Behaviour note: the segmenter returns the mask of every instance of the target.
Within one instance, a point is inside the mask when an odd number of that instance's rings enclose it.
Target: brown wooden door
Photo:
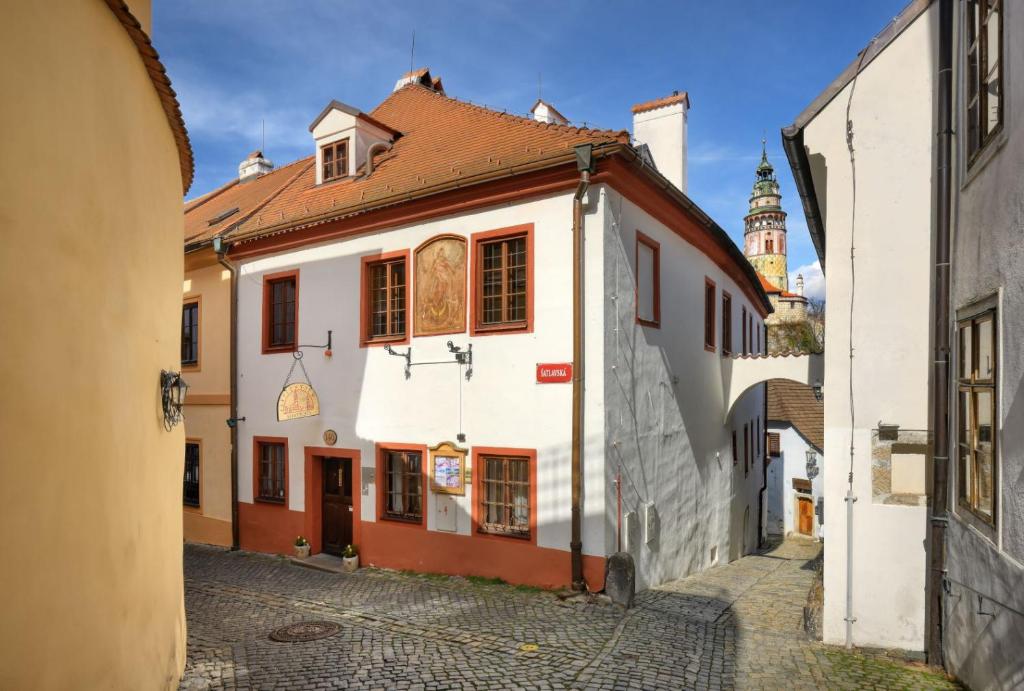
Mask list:
[[[322,540],[322,552],[340,556],[345,547],[352,542],[353,518],[352,473],[351,459],[339,458],[323,458]]]
[[[808,498],[799,497],[798,502],[798,529],[801,534],[807,535],[811,535],[813,531],[813,520],[814,514],[812,501]]]

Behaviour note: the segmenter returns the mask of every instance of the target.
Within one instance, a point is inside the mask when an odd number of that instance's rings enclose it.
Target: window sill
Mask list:
[[[1007,129],[1000,124],[1000,130],[977,152],[972,160],[965,160],[961,186],[961,190],[966,189],[971,183],[989,164],[997,155],[1007,141]]]
[[[478,528],[477,534],[484,537],[495,538],[508,538],[514,540],[529,542],[532,536],[528,533],[524,534],[501,532],[488,530],[484,528]]]
[[[281,346],[270,346],[262,348],[262,354],[268,354],[291,353],[296,352],[297,348],[293,343],[293,345]]]
[[[956,504],[956,508],[955,513],[958,517],[963,522],[987,539],[994,543],[997,541],[997,529],[994,520],[990,522],[990,520],[978,513],[962,500],[958,498]]]
[[[254,502],[258,503],[262,503],[271,505],[286,506],[287,501],[285,497],[285,499],[278,499],[262,497],[255,497]]]
[[[528,333],[532,331],[532,325],[527,322],[515,322],[517,323],[490,325],[476,325],[472,331],[471,335],[476,336],[499,334],[505,334]]]
[[[384,337],[377,337],[361,340],[360,347],[364,348],[371,347],[378,347],[388,345],[401,345],[409,343],[409,339],[408,335],[400,335],[402,336]]]
[[[423,528],[424,525],[422,517],[418,519],[407,518],[393,515],[383,514],[379,517],[381,521],[410,527]]]
[[[191,513],[195,513],[200,514],[202,511],[200,505],[196,504],[197,505],[187,504],[183,504],[183,510]]]
[[[704,344],[704,350],[711,353],[715,353],[718,349],[713,345]]]
[[[639,318],[636,319],[636,323],[642,326],[653,328],[660,329],[660,320],[647,320]]]

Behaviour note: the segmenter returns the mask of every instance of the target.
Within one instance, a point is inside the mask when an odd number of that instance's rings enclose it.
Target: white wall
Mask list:
[[[767,502],[769,531],[775,534],[788,535],[792,533],[798,533],[796,504],[799,493],[794,490],[792,482],[794,478],[807,480],[807,450],[815,450],[792,425],[772,423],[767,431],[780,434],[780,456],[771,460],[768,470],[768,482],[770,498]],[[815,451],[819,472],[811,482],[811,494],[801,496],[810,496],[813,505],[817,508],[818,500],[822,495],[824,483],[821,469],[822,457]],[[823,537],[823,531],[817,515],[814,516],[811,537]]]
[[[626,541],[637,564],[637,587],[653,585],[711,566],[713,551],[720,562],[728,561],[757,546],[758,491],[761,485],[761,464],[756,461],[747,476],[743,473],[742,426],[762,416],[764,411],[763,384],[750,388],[727,417],[721,350],[721,313],[716,312],[716,353],[705,351],[703,337],[705,275],[715,281],[719,311],[722,288],[732,293],[734,351],[739,349],[741,307],[753,308],[737,285],[700,251],[613,190],[603,186],[599,190],[607,225],[605,236],[606,328],[604,332],[607,460],[606,501],[609,508],[610,550],[614,552],[617,522],[615,477],[620,474],[623,514],[634,511],[642,524],[646,504],[653,502],[660,520],[659,539],[647,544],[640,529]],[[635,318],[635,253],[637,229],[660,243],[661,297],[660,329],[637,324]],[[732,466],[730,431],[736,427],[741,461]],[[742,535],[743,515],[749,509],[747,536]]]
[[[937,12],[934,4],[859,74],[851,110],[856,156],[856,309],[853,327],[854,374],[851,381],[849,367],[851,272],[850,268],[852,183],[845,133],[850,84],[806,126],[804,135],[817,191],[825,217],[828,312],[826,323],[824,490],[826,509],[824,641],[842,643],[845,634],[846,552],[846,495],[851,435],[850,386],[855,402],[853,512],[853,640],[855,644],[921,650],[924,642],[926,508],[886,505],[872,502],[871,430],[879,420],[918,430],[928,428],[930,275],[931,261],[930,227],[933,70],[931,58]]]
[[[257,435],[289,437],[289,509],[305,510],[303,446],[322,446],[322,433],[329,428],[338,432],[337,447],[361,449],[363,470],[375,467],[374,442],[434,444],[455,439],[459,428],[459,391],[462,397],[462,429],[468,437],[464,446],[499,446],[537,449],[538,546],[569,549],[570,488],[571,384],[535,384],[535,363],[572,361],[571,304],[571,195],[558,195],[539,200],[503,206],[296,250],[243,263],[239,285],[239,414],[248,419],[239,426],[239,500],[252,502],[252,436]],[[468,337],[468,333],[411,339],[413,362],[452,359],[444,344],[450,339],[457,345],[473,344],[474,374],[467,383],[455,365],[414,367],[410,379],[403,378],[403,359],[390,356],[380,347],[359,348],[360,259],[366,255],[413,248],[438,233],[463,235],[528,223],[534,223],[534,333]],[[333,358],[325,359],[321,350],[307,349],[304,362],[320,399],[321,416],[284,422],[276,421],[276,402],[293,357],[289,354],[260,354],[262,275],[299,267],[298,339],[303,344],[325,343],[328,328],[334,331]],[[595,365],[588,370],[585,421],[586,455],[583,553],[605,556],[603,445],[603,379],[601,338],[587,344],[587,356]],[[603,332],[601,242],[587,244],[587,332]],[[458,533],[469,534],[473,490],[469,486],[465,496],[459,498]],[[374,485],[361,496],[361,520],[374,522],[377,511]],[[433,529],[434,495],[429,492],[426,510],[428,528]],[[599,214],[587,225],[599,239],[603,221]]]

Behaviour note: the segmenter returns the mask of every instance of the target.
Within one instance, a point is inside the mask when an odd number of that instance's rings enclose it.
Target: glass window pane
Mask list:
[[[637,274],[637,315],[640,320],[649,321],[655,321],[655,249],[641,242],[637,246],[636,270]]]
[[[972,331],[970,321],[959,329],[959,377],[962,379],[970,379],[972,371]]]
[[[994,494],[994,471],[993,467],[995,435],[994,420],[994,397],[992,391],[983,389],[974,391],[975,401],[976,431],[975,464],[977,495],[975,501],[977,510],[991,519],[993,514]]]
[[[958,497],[965,502],[970,502],[973,477],[971,461],[971,449],[973,445],[971,416],[970,395],[968,391],[960,391],[958,398]]]
[[[978,381],[992,381],[995,366],[994,357],[994,320],[990,317],[979,321],[975,325],[977,333],[977,369],[976,376]]]

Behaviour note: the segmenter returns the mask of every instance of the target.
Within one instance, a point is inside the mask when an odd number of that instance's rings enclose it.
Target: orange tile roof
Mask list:
[[[305,158],[287,165],[254,179],[241,183],[235,179],[207,194],[186,203],[184,218],[184,241],[187,246],[207,241],[249,217],[254,212],[259,210],[303,171],[312,168],[312,158]],[[239,210],[210,225],[211,221],[237,208]]]
[[[684,91],[682,92],[675,92],[671,95],[657,99],[634,105],[631,110],[635,114],[679,103],[685,103],[688,109],[689,105],[688,93]]]
[[[455,99],[418,84],[409,84],[394,92],[368,115],[402,133],[390,150],[376,153],[373,173],[369,177],[356,176],[317,186],[311,156],[295,163],[305,165],[299,176],[274,199],[228,234],[233,239],[258,237],[270,231],[278,232],[296,229],[304,224],[342,216],[354,209],[400,202],[448,184],[507,172],[510,176],[517,167],[565,155],[577,144],[629,143],[629,132],[582,128],[538,122],[530,118],[503,113]],[[366,161],[358,161],[362,169]]]
[[[770,282],[762,273],[758,271],[757,275],[762,287],[766,293],[772,294],[774,293],[781,294],[783,291]]]

